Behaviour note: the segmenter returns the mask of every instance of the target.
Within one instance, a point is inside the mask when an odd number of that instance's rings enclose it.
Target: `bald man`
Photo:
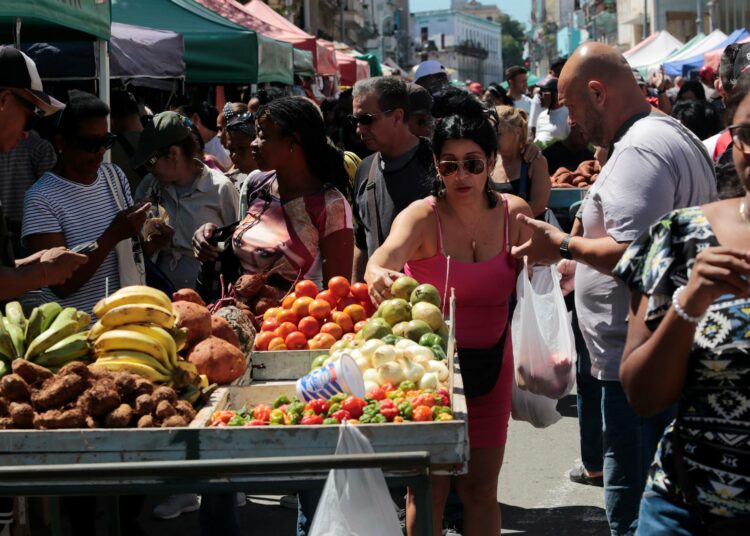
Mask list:
[[[629,304],[629,287],[611,274],[628,246],[663,215],[675,209],[710,202],[717,198],[713,166],[704,146],[692,133],[670,117],[653,109],[646,101],[625,59],[611,47],[598,43],[586,43],[576,50],[564,67],[558,85],[560,103],[568,106],[570,123],[578,126],[592,144],[609,148],[610,157],[589,193],[582,215],[583,236],[571,237],[544,222],[518,217],[534,230],[532,240],[512,251],[517,257],[528,256],[529,262],[548,264],[564,260],[578,263],[575,275],[576,309],[580,325],[591,359],[591,374],[602,383],[602,403],[605,505],[612,536],[632,534],[637,523],[639,502],[645,486],[647,471],[662,432],[673,416],[672,407],[655,416],[641,417],[631,409],[619,381],[619,366],[626,339]]]

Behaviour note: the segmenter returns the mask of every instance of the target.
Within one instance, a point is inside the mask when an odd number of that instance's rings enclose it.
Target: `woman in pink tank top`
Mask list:
[[[433,196],[413,203],[397,216],[387,239],[369,260],[365,277],[375,301],[389,298],[389,287],[402,269],[421,283],[431,283],[444,295],[454,288],[456,299],[456,337],[468,408],[470,455],[468,474],[457,477],[456,486],[464,508],[464,534],[500,534],[500,514],[496,497],[499,473],[503,458],[510,412],[513,361],[509,321],[509,301],[514,290],[518,266],[510,252],[511,246],[523,244],[531,234],[516,221],[516,214],[532,217],[530,207],[517,196],[498,196],[491,188],[489,174],[494,167],[497,139],[492,115],[477,101],[467,95],[455,114],[438,120],[433,145],[439,174]],[[432,476],[433,517],[435,534],[441,534],[443,512],[450,486],[450,476]],[[410,500],[407,510],[407,532],[414,535],[415,507]]]

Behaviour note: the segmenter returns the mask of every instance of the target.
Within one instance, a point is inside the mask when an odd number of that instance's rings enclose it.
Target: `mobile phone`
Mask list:
[[[92,241],[92,242],[80,244],[76,246],[71,249],[72,252],[82,254],[86,254],[94,251],[98,248],[98,244],[96,241]]]
[[[218,228],[215,230],[213,234],[208,240],[210,244],[215,246],[231,238],[238,224],[234,223],[227,226]]]

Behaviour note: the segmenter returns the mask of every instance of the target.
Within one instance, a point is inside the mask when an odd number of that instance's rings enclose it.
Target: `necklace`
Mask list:
[[[747,214],[746,211],[745,199],[743,198],[740,204],[739,209],[739,213],[741,218],[745,224],[750,226],[750,219]]]

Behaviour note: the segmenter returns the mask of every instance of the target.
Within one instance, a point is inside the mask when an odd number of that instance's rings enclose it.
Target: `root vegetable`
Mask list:
[[[103,384],[95,384],[81,395],[77,402],[78,406],[87,414],[93,417],[101,417],[109,413],[120,405],[121,401],[120,396],[112,384],[101,383]]]
[[[13,429],[14,425],[12,419],[9,417],[0,417],[0,429]]]
[[[170,403],[174,403],[177,399],[177,395],[173,388],[164,386],[160,386],[153,391],[152,396],[157,404],[162,401],[166,400]]]
[[[245,356],[241,350],[222,339],[211,337],[196,345],[187,357],[189,361],[195,364],[200,374],[205,374],[211,383],[224,384],[229,383],[240,377],[245,372],[247,365]]]
[[[260,298],[255,304],[252,310],[255,316],[260,316],[264,314],[267,310],[277,305],[278,302],[274,302],[272,299],[266,298]]]
[[[147,380],[143,378],[137,377],[135,380],[135,386],[131,394],[132,397],[136,397],[145,394],[152,394],[154,390],[154,385]]]
[[[0,417],[5,417],[9,416],[9,406],[8,401],[4,398],[0,398]]]
[[[9,407],[10,416],[16,428],[31,428],[36,414],[30,404],[23,402],[22,403],[16,402],[12,402]]]
[[[53,377],[53,373],[44,367],[20,358],[14,360],[12,363],[12,372],[22,377],[28,385],[35,385],[40,384],[47,379]]]
[[[188,424],[184,417],[180,415],[173,415],[163,420],[161,427],[184,427],[188,425]]]
[[[138,419],[137,426],[139,428],[151,428],[157,426],[153,416],[149,414],[147,415],[143,415]]]
[[[196,417],[196,412],[192,405],[186,400],[178,400],[174,405],[175,409],[177,410],[178,414],[185,418],[188,423],[192,421]]]
[[[265,278],[260,274],[255,274],[251,275],[247,274],[240,277],[235,284],[235,290],[238,296],[247,299],[251,299],[257,296],[261,291],[265,283]]]
[[[168,418],[177,414],[177,411],[174,407],[169,401],[165,400],[161,400],[158,404],[155,412],[155,416],[162,421]]]
[[[173,311],[180,316],[176,327],[184,327],[188,329],[187,344],[191,345],[210,336],[211,332],[211,315],[207,307],[192,302],[184,301],[173,302]]]
[[[104,423],[107,428],[124,428],[128,426],[133,416],[133,410],[128,404],[122,404],[105,417]]]
[[[217,337],[226,341],[238,348],[240,348],[239,338],[226,319],[212,314],[211,320],[212,326],[212,336]]]
[[[99,428],[99,424],[96,420],[96,419],[89,415],[88,414],[85,418],[85,423],[87,428],[90,429],[95,429]]]
[[[49,410],[36,416],[33,423],[35,428],[40,429],[53,429],[76,428],[81,428],[85,426],[86,420],[82,411],[78,408],[73,408],[65,411],[61,411],[57,409]]]
[[[58,376],[65,376],[70,374],[74,374],[84,379],[88,379],[90,376],[90,371],[87,365],[78,361],[74,361],[67,364],[61,368],[58,372]]]
[[[31,396],[31,401],[34,408],[40,411],[59,408],[76,399],[87,388],[87,384],[86,380],[75,374],[69,374],[64,376],[60,376],[47,380],[43,385],[41,389],[33,392]]]
[[[256,334],[256,330],[246,316],[238,307],[230,306],[220,308],[214,315],[225,319],[233,329],[238,338],[240,344],[239,347],[243,354],[248,354],[252,349]]]
[[[184,288],[175,292],[172,297],[173,302],[177,302],[182,301],[191,302],[205,307],[206,305],[204,301],[200,295],[194,289],[188,288]]]
[[[0,394],[5,397],[8,401],[23,402],[28,401],[30,397],[30,388],[26,381],[18,374],[13,373],[5,376],[0,380]]]
[[[142,416],[149,415],[155,411],[156,407],[156,402],[152,396],[147,394],[142,394],[135,399],[135,409],[136,415]]]

